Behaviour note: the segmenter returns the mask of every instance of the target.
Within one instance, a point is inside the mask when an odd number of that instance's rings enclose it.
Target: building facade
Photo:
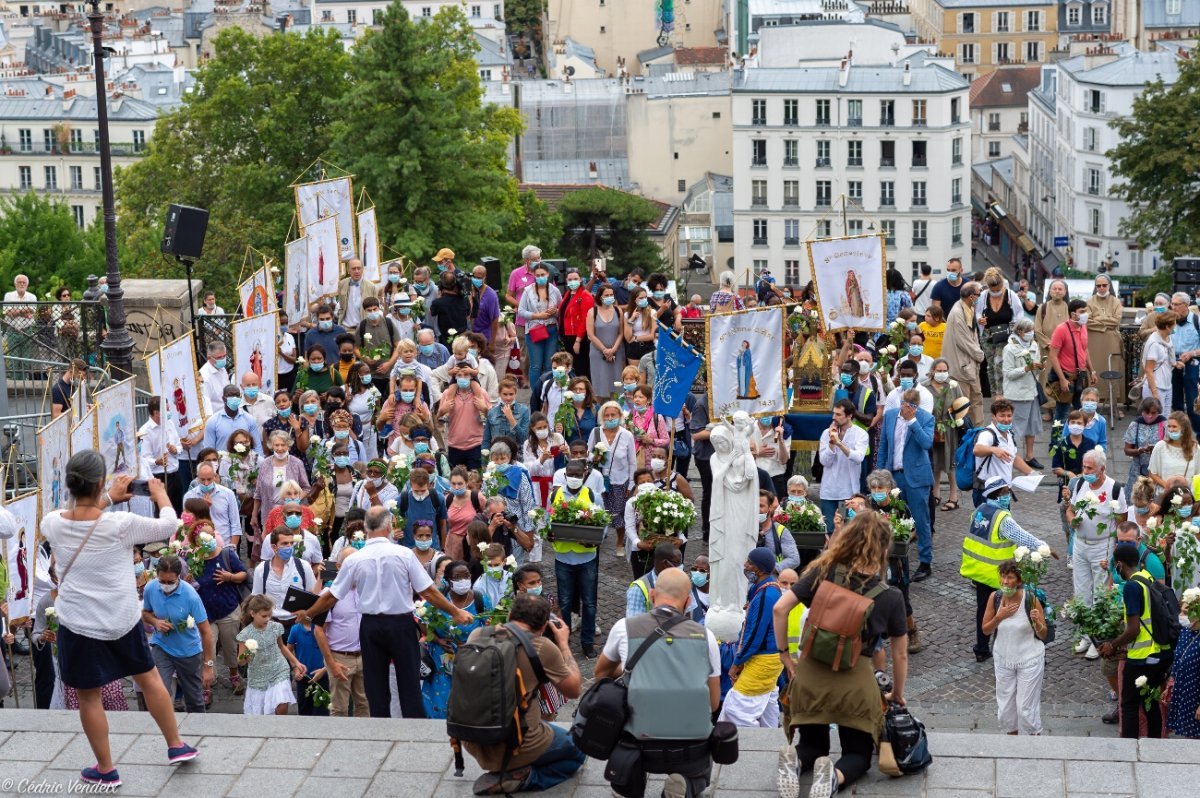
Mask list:
[[[1026,134],[1028,127],[1027,92],[1039,85],[1041,70],[1039,66],[1002,67],[972,81],[970,92],[970,108],[974,143],[973,162],[1008,157],[1011,153],[1013,136]]]
[[[807,283],[811,273],[804,242],[813,238],[883,232],[888,261],[908,277],[928,262],[939,273],[947,258],[958,256],[970,268],[969,154],[971,150],[971,132],[967,106],[969,85],[964,77],[917,54],[894,65],[844,64],[840,67],[735,70],[733,84],[734,237],[738,279],[767,266],[789,284]]]
[[[1054,0],[913,0],[910,7],[917,34],[921,40],[936,43],[940,51],[954,56],[958,71],[969,78],[985,74],[999,67],[1014,64],[1035,64],[1049,61],[1049,54],[1058,44],[1058,5]]]

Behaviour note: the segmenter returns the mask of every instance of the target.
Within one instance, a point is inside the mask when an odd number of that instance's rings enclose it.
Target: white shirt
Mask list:
[[[294,336],[288,332],[281,332],[278,341],[278,351],[280,355],[294,356],[296,353],[296,344]],[[282,375],[290,372],[295,368],[294,364],[287,361],[282,357],[277,359],[277,374]]]
[[[1126,497],[1127,488],[1123,486],[1120,496],[1114,499],[1113,494],[1116,480],[1106,475],[1105,480],[1089,486],[1082,478],[1078,481],[1075,493],[1069,498],[1072,504],[1094,497],[1104,496],[1104,502],[1097,504],[1094,518],[1088,518],[1087,513],[1077,513],[1076,517],[1081,521],[1076,531],[1076,541],[1093,544],[1102,542],[1107,543],[1112,540],[1111,534],[1121,520],[1128,512]],[[1105,530],[1098,530],[1098,524],[1105,524]],[[1115,508],[1109,503],[1116,501]]]
[[[226,315],[224,310],[220,307],[214,305],[213,309],[209,310],[207,307],[202,305],[196,312],[201,315]]]
[[[915,387],[918,391],[920,395],[918,406],[921,409],[933,414],[934,399],[932,393],[925,387],[918,383]],[[898,387],[888,394],[885,400],[884,407],[884,413],[890,410],[899,408],[902,400],[902,395],[906,392]]]
[[[179,467],[178,454],[182,447],[177,428],[175,424],[169,424],[164,427],[149,419],[138,430],[137,437],[140,442],[140,451],[143,457],[151,461],[156,461],[165,454],[166,458],[166,473],[176,473]],[[153,473],[162,473],[163,466],[155,463],[152,470]],[[175,446],[175,453],[171,452],[166,448],[168,444]]]
[[[932,302],[933,286],[936,282],[935,280],[923,278],[912,281],[912,291],[916,298],[913,302],[913,308],[919,317],[923,317]]]
[[[913,420],[907,420],[901,417],[897,416],[894,428],[893,453],[892,471],[899,471],[904,469],[904,448],[909,430]]]
[[[841,434],[842,442],[850,451],[849,455],[845,454],[840,446],[831,449],[829,442],[829,428],[823,430],[819,443],[819,459],[825,470],[821,482],[821,498],[828,500],[846,500],[859,491],[861,464],[866,455],[869,439],[867,432],[850,423]]]
[[[131,560],[131,547],[168,539],[176,530],[179,521],[172,507],[162,509],[160,518],[152,519],[125,512],[105,512],[95,524],[95,531],[61,583],[55,604],[60,622],[76,633],[98,640],[118,640],[140,624],[141,602],[138,597]],[[54,511],[42,519],[41,532],[49,541],[57,562],[60,578],[93,525],[92,521],[72,521],[63,517],[62,511]]]
[[[386,537],[375,537],[367,540],[363,548],[343,563],[330,589],[335,598],[340,599],[353,589],[357,591],[360,611],[364,614],[406,615],[414,611],[413,594],[427,590],[433,583],[427,572],[410,549],[396,544]]]
[[[918,361],[914,361],[906,354],[899,362],[915,362],[918,369],[917,381],[921,382],[926,380],[933,364],[933,358],[927,355],[922,354]],[[898,385],[898,374],[895,381]]]
[[[348,328],[357,327],[361,319],[362,307],[361,286],[361,282],[350,280],[348,284],[347,293],[347,306],[344,310],[342,325]]]
[[[604,656],[611,661],[623,663],[627,661],[629,654],[629,641],[625,617],[616,621],[610,630],[603,649]],[[709,677],[719,677],[721,673],[720,651],[713,633],[705,629],[710,665],[710,672]]]
[[[994,423],[989,425],[985,428],[986,434],[977,435],[976,442],[987,446],[996,446],[1014,456],[1007,462],[996,456],[975,456],[975,465],[978,479],[985,484],[990,477],[998,475],[1004,477],[1006,483],[1011,482],[1017,447],[1012,432],[1002,433],[998,431]]]
[[[276,414],[277,410],[273,399],[266,394],[261,388],[255,402],[251,403],[243,401],[242,409],[252,417],[261,431],[262,425]]]
[[[589,468],[582,487],[587,488],[594,502],[600,504],[605,493],[603,476],[597,469]],[[552,487],[566,487],[565,467],[555,471],[551,483]]]
[[[200,368],[198,373],[202,383],[201,388],[201,399],[204,406],[205,417],[209,417],[224,407],[223,388],[231,383],[227,370],[215,368],[210,361],[206,360]]]
[[[761,424],[755,423],[751,442],[755,446],[760,448],[766,446],[776,448],[776,454],[769,456],[759,456],[755,458],[757,466],[772,477],[781,475],[786,471],[788,454],[784,454],[783,462],[779,461],[780,450],[786,453],[790,453],[791,444],[790,427],[784,424],[784,436],[781,443],[775,438],[775,425],[764,428]]]
[[[303,561],[318,565],[324,562],[321,542],[314,534],[306,530],[302,530],[304,549],[300,556]],[[260,558],[269,561],[273,556],[273,549],[268,534],[261,544]],[[336,554],[332,554],[330,558],[336,558]],[[344,537],[338,539],[344,540]]]
[[[291,620],[295,615],[282,609],[288,587],[311,591],[315,585],[315,579],[311,573],[302,575],[296,566],[295,559],[291,558],[284,564],[281,577],[276,575],[272,567],[272,560],[267,559],[256,566],[252,588],[257,593],[261,593],[274,600],[273,618],[277,620]]]

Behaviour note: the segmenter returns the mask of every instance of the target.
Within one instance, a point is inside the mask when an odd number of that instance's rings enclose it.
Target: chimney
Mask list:
[[[843,58],[840,63],[838,82],[840,88],[845,88],[848,82],[849,70],[849,58]]]
[[[911,81],[912,77],[911,72],[911,62],[906,62],[904,66],[903,81],[903,86],[911,86]]]

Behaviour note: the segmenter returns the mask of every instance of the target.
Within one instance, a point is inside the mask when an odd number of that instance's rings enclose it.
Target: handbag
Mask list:
[[[549,339],[550,335],[548,329],[544,324],[528,329],[528,335],[531,342],[538,343],[543,342]]]
[[[896,769],[905,775],[912,775],[923,771],[932,763],[933,758],[929,751],[927,734],[924,725],[918,720],[901,704],[891,704],[886,711],[883,739],[889,744]],[[894,773],[883,771],[889,775]]]

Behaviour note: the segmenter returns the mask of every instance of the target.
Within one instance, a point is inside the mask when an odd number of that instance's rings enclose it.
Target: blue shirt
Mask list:
[[[293,625],[289,633],[287,644],[294,647],[294,653],[298,660],[306,666],[309,675],[319,669],[324,667],[324,660],[312,630],[304,628],[302,624],[297,623]]]
[[[222,451],[226,451],[229,438],[235,431],[245,431],[250,435],[255,449],[261,451],[262,447],[261,435],[257,421],[242,407],[233,417],[229,416],[227,409],[223,409],[209,417],[205,424],[205,431],[202,445],[205,449],[210,447]]]
[[[150,642],[172,657],[183,658],[191,657],[203,652],[198,624],[208,620],[207,612],[196,590],[189,584],[180,579],[178,588],[170,595],[165,594],[159,581],[155,578],[144,587],[143,608],[151,612],[156,618],[169,621],[176,627],[168,633],[155,631]],[[179,626],[185,623],[190,615],[197,626],[193,628],[180,630]]]
[[[447,518],[445,503],[443,499],[431,484],[428,496],[422,500],[415,499],[410,489],[405,490],[397,504],[404,503],[400,509],[405,519],[405,534],[400,543],[410,548],[415,547],[415,539],[413,535],[413,528],[418,520],[427,520],[433,522],[434,540],[434,548],[440,550],[439,540],[440,534],[440,527],[439,522]]]
[[[335,323],[330,331],[324,332],[315,327],[307,331],[304,336],[302,353],[307,359],[307,351],[314,344],[322,346],[325,351],[325,363],[334,363],[338,358],[338,347],[335,339],[340,335],[346,333],[346,328]]]
[[[214,488],[211,494],[212,502],[210,506],[210,513],[215,529],[224,539],[226,543],[232,545],[240,538],[242,531],[238,500],[233,491],[219,484],[214,483]],[[184,499],[195,498],[202,499],[206,496],[198,483],[184,494]]]
[[[750,585],[750,600],[734,660],[734,664],[741,665],[754,656],[778,653],[773,628],[773,610],[782,593],[779,584],[766,580],[761,584]]]
[[[1183,324],[1177,323],[1171,334],[1171,339],[1177,358],[1187,351],[1200,350],[1200,333],[1197,329],[1198,320],[1195,314],[1189,313]]]
[[[946,318],[949,318],[950,311],[960,299],[960,292],[963,284],[961,277],[959,282],[952,284],[946,279],[939,280],[931,290],[930,300],[939,302]]]
[[[482,448],[488,449],[492,440],[497,437],[504,436],[510,436],[518,442],[523,442],[528,438],[531,412],[529,406],[515,401],[512,407],[512,413],[516,422],[516,426],[511,425],[503,412],[502,405],[498,403],[492,406],[487,413],[484,434],[482,441]]]
[[[216,619],[224,619],[240,605],[240,597],[237,584],[232,583],[222,583],[215,580],[214,576],[218,568],[222,568],[230,573],[242,573],[246,571],[245,566],[231,547],[228,547],[214,558],[207,561],[197,583],[197,591],[209,615]]]
[[[440,343],[434,342],[434,353],[430,355],[424,355],[420,350],[420,346],[418,343],[418,352],[416,361],[424,365],[431,370],[435,370],[447,362],[450,357],[450,353],[446,346]]]

